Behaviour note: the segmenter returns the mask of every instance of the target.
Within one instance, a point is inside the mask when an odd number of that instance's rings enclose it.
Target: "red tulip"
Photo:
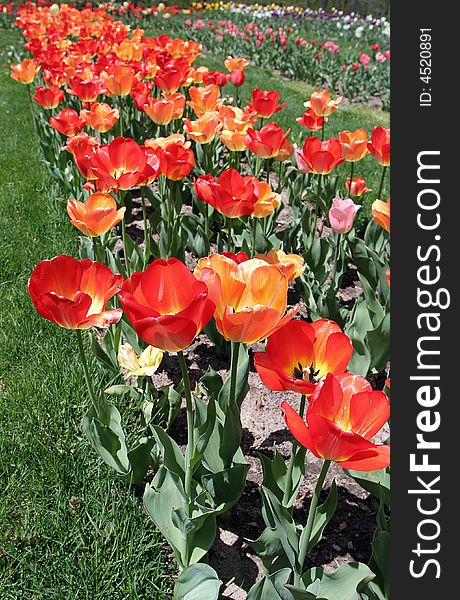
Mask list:
[[[265,352],[257,352],[254,356],[255,367],[264,384],[274,391],[290,390],[303,394],[310,395],[314,392],[317,382],[325,375],[330,372],[339,374],[344,372],[353,353],[353,348],[350,340],[335,322],[326,319],[322,319],[311,323],[299,320],[291,321],[273,334],[268,339]]]
[[[316,137],[312,136],[307,138],[303,146],[302,150],[296,150],[296,159],[299,165],[299,160],[311,172],[319,174],[329,174],[332,170],[343,162],[342,153],[342,147],[339,141],[333,137],[328,140],[322,141]]]
[[[164,66],[155,77],[154,80],[155,85],[165,93],[170,94],[177,92],[180,87],[184,84],[187,78],[190,68],[189,64],[184,59],[178,59]]]
[[[72,137],[82,130],[85,125],[85,122],[75,110],[66,108],[60,111],[57,116],[50,118],[49,123],[55,130],[68,137]]]
[[[106,266],[88,259],[79,261],[69,256],[61,255],[49,260],[40,261],[33,271],[28,283],[28,292],[37,311],[41,316],[67,329],[86,329],[93,326],[104,328],[119,321],[122,315],[121,309],[104,310],[107,302],[117,291],[123,280],[122,275],[116,275]]]
[[[188,176],[193,169],[195,161],[193,151],[188,145],[178,141],[166,145],[157,149],[158,156],[160,160],[160,172],[169,179],[175,181],[180,180]]]
[[[233,168],[226,169],[216,180],[212,175],[206,175],[198,177],[194,182],[195,192],[197,196],[202,202],[206,202],[221,213],[232,218],[252,214],[257,197],[255,192],[257,180],[251,176],[243,176]]]
[[[252,100],[248,107],[250,111],[255,111],[259,117],[265,118],[269,118],[286,106],[286,103],[278,104],[280,95],[279,91],[268,91],[257,88],[252,90]]]
[[[288,403],[283,402],[281,406],[287,426],[298,442],[313,452],[317,457],[334,461],[344,468],[359,471],[372,471],[387,467],[390,462],[390,445],[375,444],[370,441],[380,430],[389,418],[390,411],[388,397],[382,392],[373,390],[365,378],[351,374],[333,375],[329,373],[317,387],[308,407],[305,421]]]
[[[291,131],[288,129],[285,133],[280,126],[275,123],[269,123],[259,130],[249,128],[245,136],[245,142],[248,149],[258,156],[265,159],[276,157],[286,147],[287,137]]]
[[[301,117],[297,118],[296,121],[301,125],[311,131],[318,131],[322,129],[324,124],[327,123],[328,119],[327,117],[322,117],[318,115],[314,112],[312,108],[308,108]]]
[[[52,109],[57,107],[64,98],[64,91],[56,86],[52,86],[48,88],[41,86],[37,86],[35,92],[33,99],[40,104],[46,109]]]
[[[239,87],[243,85],[245,80],[245,78],[244,71],[238,70],[240,69],[236,69],[231,72],[231,80],[234,86]]]
[[[175,258],[166,260],[158,259],[149,265],[146,271],[134,273],[123,285],[119,295],[123,308],[137,333],[146,343],[168,352],[178,352],[189,346],[213,315],[220,290],[220,281],[213,275],[212,293],[204,281],[198,281],[181,261]]]
[[[390,166],[390,128],[385,128],[378,126],[373,129],[370,140],[368,143],[368,149],[377,161],[377,162],[383,166]]]

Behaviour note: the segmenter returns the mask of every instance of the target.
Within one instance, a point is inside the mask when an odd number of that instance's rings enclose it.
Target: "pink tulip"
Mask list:
[[[341,234],[348,233],[352,228],[356,214],[361,207],[361,205],[356,205],[351,198],[337,198],[339,197],[333,199],[332,207],[329,212],[329,220],[332,230],[336,233]]]
[[[295,158],[298,169],[303,173],[306,174],[310,172],[310,170],[308,166],[303,157],[301,148],[295,148],[294,151]]]

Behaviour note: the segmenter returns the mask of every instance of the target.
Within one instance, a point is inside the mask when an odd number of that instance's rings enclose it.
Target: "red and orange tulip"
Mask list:
[[[326,90],[323,90],[318,92],[314,92],[311,96],[309,101],[308,101],[303,105],[307,108],[311,108],[317,115],[322,117],[326,117],[330,116],[334,112],[335,112],[338,106],[342,101],[343,97],[338,97],[334,100],[331,99],[330,93]]]
[[[259,157],[264,159],[275,158],[282,155],[292,147],[287,138],[291,130],[284,131],[277,123],[269,123],[259,130],[249,128],[245,136],[245,142],[248,149]],[[292,154],[293,148],[289,154]]]
[[[298,320],[291,321],[270,336],[267,343],[265,352],[257,352],[254,356],[255,367],[264,384],[273,391],[290,390],[301,394],[312,395],[319,380],[328,373],[340,374],[344,372],[352,356],[353,348],[350,340],[335,322],[326,319],[322,319],[311,323]]]
[[[344,468],[359,471],[372,471],[387,467],[390,462],[390,445],[375,444],[370,441],[382,428],[389,418],[390,410],[388,397],[382,392],[373,390],[365,378],[351,374],[334,375],[329,373],[317,387],[308,407],[305,421],[286,401],[281,406],[287,426],[293,435],[300,444],[309,449],[318,457],[335,462]]]
[[[183,118],[184,126],[184,130],[191,139],[200,144],[206,144],[212,141],[222,127],[219,114],[216,112],[208,112],[210,113],[205,113],[200,117],[193,121],[187,118]]]
[[[195,192],[199,200],[207,203],[221,213],[231,218],[252,214],[254,210],[254,206],[257,199],[255,192],[256,186],[259,182],[253,176],[243,176],[232,167],[223,171],[217,179],[211,175],[204,175],[197,178],[194,183]]]
[[[89,127],[101,133],[105,133],[111,129],[119,119],[119,109],[110,107],[107,103],[100,103],[94,102],[90,105],[89,110],[84,109],[80,111],[80,115]]]
[[[28,292],[37,311],[41,316],[67,329],[86,329],[94,326],[104,328],[119,321],[122,315],[121,309],[104,310],[108,301],[117,291],[123,280],[122,275],[115,275],[108,267],[89,259],[77,260],[69,256],[61,255],[49,260],[40,261],[33,271],[28,283]]]
[[[160,70],[154,78],[155,85],[165,93],[170,94],[177,92],[181,86],[185,84],[187,78],[190,71],[190,65],[184,59],[179,59],[168,64]]]
[[[252,102],[248,103],[249,110],[257,113],[258,117],[269,118],[286,106],[286,103],[279,104],[280,93],[277,91],[260,90],[259,88],[252,89]]]
[[[350,184],[350,179],[351,178],[347,177],[346,182],[346,188],[350,196],[355,197],[359,197],[368,192],[373,191],[367,187],[365,179],[363,177],[353,178]]]
[[[338,133],[338,139],[342,146],[343,157],[346,162],[355,162],[360,160],[369,153],[367,145],[368,143],[366,130],[361,128],[353,132],[347,130]]]
[[[216,300],[220,290],[220,282],[216,276],[209,278],[209,287],[205,282],[196,280],[185,265],[175,258],[166,260],[158,259],[149,265],[146,271],[134,273],[123,285],[119,295],[123,309],[138,335],[147,343],[168,352],[178,352],[189,346],[211,318],[215,310]]]
[[[334,138],[322,141],[316,137],[312,136],[307,138],[301,150],[299,149],[296,150],[296,156],[297,164],[302,166],[301,170],[304,172],[310,172],[323,175],[328,174],[336,167],[341,164],[344,160],[342,156],[342,147],[339,141]]]
[[[228,340],[252,344],[266,338],[290,320],[299,309],[295,307],[286,313],[288,280],[285,275],[276,267],[258,259],[251,259],[238,264],[233,260],[220,254],[213,254],[208,257],[200,260],[194,272],[195,276],[200,280],[211,281],[210,286],[217,285],[214,275],[218,275],[220,282],[220,290],[214,315],[218,331]]]
[[[322,117],[318,115],[310,108],[308,108],[301,117],[297,118],[296,121],[301,125],[311,131],[318,131],[322,129],[324,125],[328,121],[327,117]]]
[[[31,84],[34,80],[41,66],[37,65],[34,59],[25,59],[20,63],[11,67],[12,71],[10,76],[18,82],[26,85]]]
[[[64,98],[64,91],[57,86],[45,87],[41,86],[37,86],[33,98],[36,102],[40,104],[46,109],[53,109],[57,107]]]
[[[119,64],[110,68],[100,75],[109,95],[117,97],[121,97],[129,95],[133,86],[136,81],[136,75],[133,69],[129,65]]]
[[[67,212],[71,220],[71,223],[85,235],[91,237],[96,237],[104,234],[112,229],[123,219],[126,208],[124,207],[117,209],[117,205],[115,199],[108,193],[97,192],[88,197],[85,203],[75,200],[69,200],[67,204]]]
[[[75,110],[66,108],[60,111],[57,115],[50,118],[49,122],[51,126],[60,133],[68,137],[73,137],[82,130],[85,125],[85,122]]]
[[[164,94],[162,98],[154,98],[149,96],[143,107],[144,112],[148,115],[153,122],[159,125],[167,125],[172,121],[181,117],[184,111],[185,105],[185,95],[178,93],[172,94]]]
[[[385,128],[377,125],[372,132],[371,137],[368,143],[368,148],[370,152],[374,157],[378,163],[385,167],[390,165],[390,128]]]
[[[189,93],[191,100],[186,103],[192,108],[192,109],[197,117],[199,117],[206,113],[218,110],[219,106],[223,103],[220,97],[220,91],[218,85],[209,85],[205,87],[189,87]]]
[[[390,232],[390,198],[389,196],[387,202],[378,199],[373,202],[372,207],[372,215],[378,225],[384,229],[388,232]]]

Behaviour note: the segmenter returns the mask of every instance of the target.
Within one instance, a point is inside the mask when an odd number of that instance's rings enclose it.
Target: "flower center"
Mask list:
[[[299,361],[298,366],[296,366],[293,371],[293,377],[296,379],[300,379],[305,380],[311,383],[316,384],[318,380],[319,369],[315,371],[313,363],[308,367],[307,366],[303,367]]]

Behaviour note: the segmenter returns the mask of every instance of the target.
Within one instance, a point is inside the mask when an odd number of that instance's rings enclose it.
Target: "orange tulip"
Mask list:
[[[258,259],[251,259],[238,264],[230,258],[219,254],[213,254],[208,257],[200,260],[194,272],[198,280],[209,281],[210,288],[214,285],[213,275],[217,274],[220,281],[220,290],[214,315],[218,331],[228,340],[252,344],[266,338],[289,321],[300,308],[296,307],[286,313],[288,281],[286,276],[276,267]]]
[[[223,125],[223,127],[220,133],[220,139],[227,148],[232,151],[242,152],[246,150],[245,135],[247,131],[253,124],[257,117],[256,113],[244,112],[239,108],[234,106],[222,106],[218,108]]]
[[[28,283],[28,292],[37,311],[41,316],[64,328],[71,329],[87,329],[94,326],[104,328],[119,321],[122,315],[121,309],[104,310],[107,302],[117,291],[123,280],[122,275],[116,275],[106,266],[89,259],[77,260],[69,256],[62,255],[49,260],[41,260],[32,273]]]
[[[186,103],[192,108],[192,109],[197,117],[201,117],[204,113],[215,111],[221,104],[219,87],[216,85],[210,85],[205,87],[193,87],[189,88],[189,92],[191,100]]]
[[[162,98],[157,98],[149,97],[143,108],[144,112],[148,115],[153,122],[159,125],[167,125],[173,120],[180,118],[182,116],[185,106],[185,95],[178,93],[168,95],[164,94]]]
[[[369,152],[374,156],[378,163],[385,167],[390,165],[390,128],[385,128],[378,126],[373,129],[368,145]]]
[[[236,57],[234,58],[230,56],[224,61],[225,66],[230,73],[236,70],[244,72],[245,68],[249,65],[249,62],[245,59],[241,57]]]
[[[85,203],[75,200],[69,200],[67,204],[67,212],[71,220],[71,224],[81,231],[85,235],[89,237],[96,237],[104,234],[111,230],[123,219],[126,208],[123,207],[117,210],[117,205],[115,199],[108,193],[97,192],[88,197]]]
[[[246,150],[245,133],[241,133],[234,131],[222,129],[220,133],[220,139],[223,144],[231,151],[236,152],[242,152]]]
[[[49,121],[50,125],[56,130],[67,137],[72,137],[79,133],[85,125],[85,121],[78,115],[77,111],[70,109],[62,109],[55,117],[51,117]]]
[[[361,128],[353,132],[347,130],[339,133],[338,138],[342,146],[343,157],[346,162],[355,162],[360,160],[369,153],[367,146],[367,134],[366,130]]]
[[[190,138],[196,142],[202,144],[206,144],[213,140],[218,132],[222,127],[219,115],[217,112],[204,113],[204,114],[196,120],[192,121],[186,117],[183,121],[184,123],[184,129]]]
[[[384,229],[388,232],[390,232],[390,196],[386,202],[378,199],[373,202],[372,207],[372,215],[376,222]]]
[[[334,100],[331,100],[330,94],[327,90],[323,90],[318,92],[314,92],[311,96],[309,101],[303,104],[307,108],[311,108],[315,114],[322,117],[326,117],[330,115],[335,112],[339,104],[342,102],[343,98],[342,96],[338,97]]]
[[[40,68],[33,59],[24,59],[21,63],[11,66],[12,72],[10,76],[17,81],[23,84],[27,85],[33,82]]]
[[[287,138],[290,132],[289,128],[285,133],[280,126],[275,123],[269,123],[259,130],[251,128],[247,131],[245,138],[246,145],[249,150],[261,158],[267,159],[270,158],[277,158],[279,154],[284,156],[285,152],[290,150],[290,154],[292,154],[293,149]]]
[[[104,133],[111,129],[119,119],[119,109],[110,107],[106,102],[99,103],[95,102],[90,105],[89,110],[84,109],[80,111],[80,115],[87,125],[96,131]]]
[[[346,188],[350,196],[355,197],[359,197],[368,192],[372,191],[372,189],[368,188],[366,185],[365,179],[362,177],[355,178],[350,182],[349,176],[346,180]]]
[[[277,193],[273,192],[269,184],[265,182],[259,182],[255,189],[256,201],[253,208],[252,216],[256,218],[264,218],[273,213],[275,209],[279,206],[281,195]]]
[[[101,76],[109,95],[114,96],[128,96],[132,88],[136,81],[135,71],[130,66],[121,64],[110,68],[107,72],[103,72]]]
[[[286,277],[289,282],[299,277],[305,271],[304,260],[300,255],[294,254],[287,254],[280,249],[272,249],[266,254],[258,254],[254,257],[264,261],[269,264],[277,266]]]

